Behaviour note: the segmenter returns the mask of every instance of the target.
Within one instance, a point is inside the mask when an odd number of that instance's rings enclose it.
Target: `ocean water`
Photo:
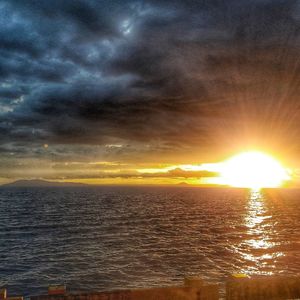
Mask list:
[[[49,284],[65,283],[70,290],[77,291],[164,286],[181,284],[185,275],[198,275],[210,282],[221,282],[232,272],[241,272],[249,274],[276,274],[295,275],[300,272],[300,190],[275,190],[253,191],[242,189],[221,189],[178,187],[94,187],[74,188],[30,188],[0,189],[0,286],[6,286],[11,294],[33,295],[46,292]]]

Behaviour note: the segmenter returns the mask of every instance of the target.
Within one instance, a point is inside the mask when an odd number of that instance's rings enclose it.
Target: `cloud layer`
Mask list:
[[[289,151],[296,154],[299,149],[299,100],[300,90],[299,48],[300,2],[293,0],[262,0],[142,1],[18,0],[1,0],[0,5],[0,134],[2,159],[8,162],[14,157],[35,159],[66,160],[65,154],[67,149],[69,160],[81,160],[86,157],[113,160],[152,160],[156,156],[184,159],[183,154],[199,153],[199,160],[221,155],[235,147],[248,145],[285,148],[289,144]],[[43,144],[51,145],[46,152]]]

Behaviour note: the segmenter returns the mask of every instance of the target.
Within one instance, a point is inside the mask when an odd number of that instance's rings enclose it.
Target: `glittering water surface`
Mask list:
[[[163,286],[181,283],[185,275],[195,274],[214,282],[222,281],[231,272],[244,272],[250,274],[297,274],[300,270],[300,190],[279,190],[253,191],[238,189],[204,189],[181,187],[168,188],[130,187],[102,187],[100,188],[54,188],[0,189],[0,286],[7,286],[12,293],[33,294],[44,292],[49,284],[66,283],[72,290],[106,290],[122,288]]]

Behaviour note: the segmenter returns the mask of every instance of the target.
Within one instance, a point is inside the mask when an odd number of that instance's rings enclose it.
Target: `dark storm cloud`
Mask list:
[[[166,1],[88,1],[70,0],[65,1],[1,0],[0,5],[0,79],[0,137],[3,144],[18,143],[25,147],[47,143],[58,145],[71,144],[85,144],[104,145],[118,142],[125,146],[143,144],[147,151],[173,152],[188,147],[195,147],[202,151],[236,142],[288,143],[298,149],[299,120],[298,109],[300,86],[299,42],[300,2],[295,0]],[[130,146],[113,150],[113,155],[132,155]]]

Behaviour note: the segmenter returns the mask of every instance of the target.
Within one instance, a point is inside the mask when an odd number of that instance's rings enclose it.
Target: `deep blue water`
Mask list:
[[[77,187],[75,188],[30,188],[0,189],[0,286],[6,286],[11,294],[31,295],[41,293],[45,293],[49,284],[66,283],[71,290],[107,290],[121,288],[165,286],[181,283],[185,275],[198,275],[210,281],[221,282],[232,272],[244,272],[250,274],[299,274],[300,267],[300,190],[271,190],[259,192],[237,189],[205,189],[182,187],[167,188],[131,187]]]

